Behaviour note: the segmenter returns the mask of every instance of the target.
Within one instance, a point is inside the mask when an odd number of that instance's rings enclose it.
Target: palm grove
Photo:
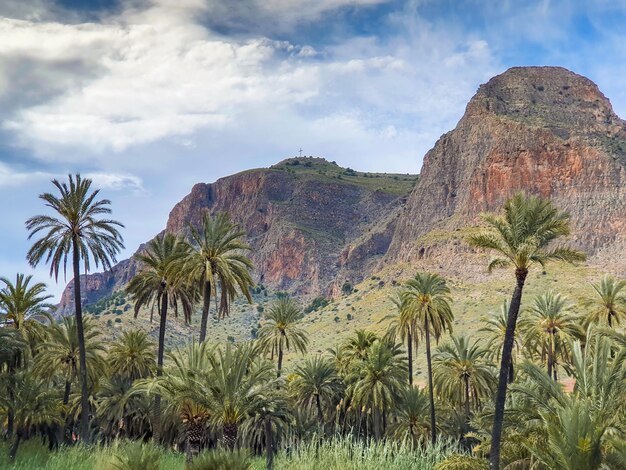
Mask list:
[[[110,343],[82,307],[79,276],[93,265],[109,269],[122,246],[121,224],[109,218],[111,202],[100,198],[91,181],[75,175],[66,182],[53,181],[55,192],[40,195],[49,213],[31,218],[25,223],[34,244],[26,256],[32,266],[46,263],[53,278],[72,267],[75,315],[55,320],[44,285],[25,275],[0,279],[0,428],[13,461],[22,441],[42,436],[52,450],[77,445],[107,446],[124,439],[184,452],[189,466],[209,462],[213,454],[227,460],[229,468],[247,467],[262,455],[268,468],[297,449],[312,445],[389,446],[391,453],[419,454],[431,448],[443,449],[435,468],[565,468],[569,469],[624,468],[626,417],[626,338],[618,326],[626,315],[626,282],[607,275],[592,286],[580,312],[560,293],[548,290],[535,298],[522,298],[528,271],[551,262],[582,262],[585,256],[560,242],[569,232],[569,216],[544,199],[518,194],[506,201],[500,214],[485,214],[483,227],[469,238],[469,244],[494,255],[487,269],[509,269],[513,293],[500,310],[486,315],[478,338],[453,334],[452,294],[446,280],[438,274],[419,272],[399,287],[384,335],[358,329],[336,347],[322,354],[307,354],[308,337],[299,324],[304,314],[296,301],[282,293],[271,305],[255,340],[217,345],[206,339],[212,301],[218,318],[228,316],[231,304],[240,294],[249,300],[254,285],[244,232],[224,214],[205,215],[198,227],[190,226],[187,238],[166,233],[153,239],[137,257],[142,268],[125,288],[135,306],[134,314],[158,319],[158,342],[141,330],[126,331]],[[173,315],[189,325],[197,309],[200,313],[200,335],[181,348],[168,348],[164,335]],[[414,384],[414,358],[424,353],[427,369],[425,387]],[[573,389],[566,392],[559,379],[573,379]]]

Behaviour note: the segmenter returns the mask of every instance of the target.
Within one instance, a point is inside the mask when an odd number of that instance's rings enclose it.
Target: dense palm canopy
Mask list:
[[[470,409],[479,410],[482,402],[490,397],[495,385],[495,369],[486,359],[488,352],[487,348],[482,347],[479,340],[471,341],[467,336],[452,336],[452,341],[439,347],[434,354],[433,362],[435,366],[434,379],[435,386],[441,396],[463,408],[465,415],[469,420]]]
[[[242,253],[251,248],[241,240],[246,233],[233,223],[226,213],[220,213],[214,216],[204,213],[200,229],[190,225],[190,236],[192,244],[192,249],[184,261],[184,269],[191,278],[199,282],[204,301],[202,311],[200,334],[200,342],[205,340],[211,297],[217,297],[217,288],[220,287],[220,299],[218,311],[218,318],[223,318],[229,314],[230,304],[240,291],[251,302],[250,289],[254,284],[251,277],[252,262]]]
[[[92,180],[78,175],[68,175],[68,184],[54,179],[52,182],[59,194],[43,193],[39,197],[54,215],[38,215],[26,220],[26,227],[29,232],[29,240],[40,235],[27,254],[27,260],[34,268],[43,261],[50,264],[50,275],[57,280],[61,267],[65,277],[68,258],[72,258],[74,298],[79,347],[79,361],[81,365],[81,404],[83,411],[81,415],[81,433],[84,440],[89,440],[89,398],[83,327],[80,275],[81,259],[85,273],[89,271],[91,262],[106,269],[110,269],[123,245],[123,241],[118,229],[124,225],[107,217],[111,212],[109,199],[98,199],[99,190],[91,190]]]
[[[585,303],[589,311],[586,320],[587,323],[604,324],[610,327],[614,327],[626,318],[626,280],[620,280],[609,275],[605,275],[600,282],[592,284],[595,296],[586,299]]]
[[[280,376],[282,367],[284,351],[290,351],[292,347],[296,352],[305,353],[308,343],[308,339],[305,333],[298,325],[303,316],[301,308],[289,297],[281,297],[275,301],[265,313],[265,322],[258,332],[259,344],[264,351],[271,354],[272,358],[277,354],[277,375]]]
[[[520,322],[520,328],[524,336],[524,344],[531,357],[538,357],[540,361],[546,365],[548,375],[552,376],[557,380],[558,367],[569,363],[569,346],[572,340],[583,337],[583,332],[580,326],[580,319],[571,312],[571,306],[567,304],[566,298],[557,293],[549,291],[544,294],[536,297],[533,302],[527,309],[523,318]]]
[[[48,339],[41,344],[34,362],[33,369],[35,374],[47,380],[53,380],[60,376],[63,380],[65,388],[63,403],[68,403],[72,385],[79,375],[80,369],[77,323],[75,317],[64,317],[61,323],[53,325],[48,332]],[[101,333],[87,316],[84,321],[84,327],[85,349],[89,379],[92,384],[97,382],[106,372],[105,349]]]
[[[333,362],[321,356],[316,356],[312,358],[306,359],[304,363],[296,367],[294,371],[294,375],[290,383],[290,387],[298,403],[310,410],[315,408],[317,415],[318,424],[323,426],[324,418],[324,409],[329,410],[333,404],[337,402],[341,396],[343,392],[344,385]]]
[[[108,354],[108,360],[111,373],[132,381],[152,375],[156,368],[156,357],[154,343],[145,332],[139,331],[125,331],[110,348]]]
[[[353,383],[351,387],[352,397],[355,404],[373,412],[374,437],[378,439],[382,436],[383,416],[386,410],[392,407],[400,398],[405,380],[407,368],[406,358],[399,354],[399,349],[381,341],[376,341],[370,347],[366,357],[361,364],[355,365],[354,371],[349,381]]]
[[[470,245],[483,250],[489,250],[495,255],[488,264],[489,272],[495,268],[513,267],[515,271],[516,285],[509,308],[505,338],[502,351],[495,410],[490,460],[490,470],[498,470],[500,463],[500,445],[505,404],[515,333],[522,297],[523,288],[530,268],[535,264],[543,266],[550,261],[576,262],[585,260],[585,254],[563,245],[555,246],[555,241],[570,234],[569,214],[554,207],[550,201],[534,196],[527,196],[519,192],[504,203],[502,214],[484,214],[483,219],[487,226],[468,238]]]

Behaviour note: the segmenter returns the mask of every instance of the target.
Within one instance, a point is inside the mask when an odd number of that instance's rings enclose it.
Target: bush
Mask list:
[[[347,320],[349,321],[353,319],[353,317],[349,312],[346,316]]]
[[[109,462],[108,470],[159,470],[160,464],[161,452],[152,445],[139,442],[133,442],[120,449],[114,454]]]
[[[195,458],[192,463],[188,466],[188,470],[246,470],[251,469],[251,460],[249,456],[243,452],[236,452],[218,449],[216,450],[205,451]]]
[[[257,312],[259,313],[263,313],[264,311],[264,307],[261,305],[257,305]]]
[[[353,287],[351,283],[348,281],[346,281],[342,286],[342,292],[344,295],[348,295],[353,292]]]
[[[115,323],[122,323],[122,319],[120,318],[116,318],[115,321]]]
[[[453,454],[435,466],[433,470],[479,470],[488,469],[488,464],[486,460],[464,454]]]
[[[315,311],[328,305],[329,301],[325,298],[321,296],[314,298],[310,304],[304,309],[304,313],[307,314]]]

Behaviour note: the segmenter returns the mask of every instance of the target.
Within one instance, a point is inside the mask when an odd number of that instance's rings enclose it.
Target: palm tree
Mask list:
[[[321,356],[314,356],[316,357],[306,359],[304,363],[297,366],[294,372],[294,377],[290,383],[290,387],[298,403],[310,409],[314,406],[317,412],[318,426],[322,429],[324,421],[324,414],[323,409],[324,405],[329,408],[337,397],[341,396],[343,389],[343,382],[337,373],[336,367],[333,362]]]
[[[453,316],[450,305],[452,301],[449,289],[444,278],[436,274],[426,273],[417,273],[415,277],[407,282],[401,294],[403,300],[406,304],[406,308],[413,313],[415,320],[424,336],[426,349],[430,402],[431,426],[431,441],[435,445],[436,437],[436,423],[434,399],[431,347],[431,333],[437,343],[446,330],[451,333]]]
[[[296,352],[305,353],[308,343],[305,331],[298,327],[298,323],[302,318],[303,314],[300,308],[289,296],[278,298],[265,313],[266,321],[258,331],[258,338],[261,349],[267,353],[271,353],[272,360],[276,352],[277,356],[277,376],[280,377],[283,360],[283,355],[285,350],[289,351],[292,345]]]
[[[49,380],[60,374],[65,380],[65,387],[63,397],[63,404],[67,406],[70,396],[72,383],[80,374],[80,367],[77,323],[75,317],[64,317],[61,324],[55,324],[49,330],[49,339],[40,345],[33,367],[33,371],[42,378]],[[104,355],[105,350],[104,343],[100,340],[101,332],[95,328],[88,316],[83,321],[85,346],[86,362],[91,382],[97,382],[100,377],[106,374],[106,363]]]
[[[413,347],[417,348],[417,343],[419,331],[415,316],[413,310],[407,307],[407,301],[400,295],[391,299],[397,310],[395,314],[387,316],[383,320],[392,319],[385,336],[389,340],[393,343],[399,334],[401,340],[406,340],[406,345],[408,357],[408,382],[411,386],[413,382]]]
[[[626,411],[626,349],[622,348],[613,356],[610,339],[589,329],[584,349],[579,340],[572,342],[572,371],[575,382],[574,390],[569,394],[539,366],[530,362],[521,365],[529,380],[513,386],[513,394],[517,396],[519,405],[514,409],[512,418],[521,424],[526,423],[540,438],[527,441],[526,445],[537,460],[548,468],[557,468],[580,470],[604,468],[612,451],[618,452],[624,443],[613,439],[623,428],[623,417]],[[621,468],[622,462],[614,468]]]
[[[355,366],[352,380],[353,384],[352,396],[356,405],[372,410],[373,416],[374,437],[379,440],[382,435],[381,425],[386,421],[384,413],[392,409],[401,397],[401,392],[404,387],[407,370],[406,358],[399,354],[399,348],[392,346],[383,341],[376,341],[370,348],[366,358],[361,364]]]
[[[15,284],[6,278],[0,278],[0,282],[4,282],[4,286],[0,291],[0,321],[19,331],[22,336],[30,344],[33,353],[37,343],[45,339],[45,332],[42,328],[43,323],[53,323],[49,310],[55,307],[45,301],[53,296],[45,294],[46,286],[43,282],[29,286],[33,276],[27,276],[17,273]]]
[[[487,339],[487,343],[486,348],[488,351],[487,357],[491,360],[500,360],[505,337],[509,308],[509,303],[505,300],[497,312],[489,312],[489,316],[481,320],[486,325],[479,329],[479,333],[486,333]],[[515,355],[512,355],[511,361],[509,365],[508,383],[513,383],[514,379],[514,369]],[[514,347],[519,351],[519,339],[517,336],[514,341]]]
[[[15,439],[9,450],[9,460],[14,461],[19,445],[31,429],[41,425],[52,425],[60,422],[60,405],[57,390],[49,388],[45,383],[39,380],[28,370],[21,370],[13,376],[13,394],[9,395],[0,394],[0,415],[6,415],[9,409],[14,412],[15,434]]]
[[[520,328],[524,333],[524,342],[527,349],[533,355],[538,355],[542,363],[546,363],[548,375],[557,380],[557,373],[559,362],[559,357],[568,362],[570,340],[583,337],[584,333],[579,325],[579,319],[569,311],[570,307],[566,305],[566,298],[557,293],[549,292],[536,297],[533,304],[527,309],[527,313],[520,322]]]
[[[348,338],[342,346],[343,353],[345,354],[345,360],[349,363],[366,359],[368,353],[370,348],[378,338],[374,333],[366,330],[358,329]]]
[[[69,185],[54,179],[52,183],[60,193],[60,198],[48,192],[39,196],[56,215],[38,215],[27,220],[26,227],[29,232],[29,240],[42,231],[44,235],[35,242],[27,254],[27,259],[34,268],[43,260],[50,265],[50,273],[57,281],[61,265],[66,274],[68,256],[71,252],[73,269],[75,310],[78,334],[81,387],[81,434],[85,440],[89,442],[89,398],[84,340],[80,277],[80,265],[82,260],[85,272],[89,271],[91,260],[97,268],[100,264],[105,270],[109,269],[116,260],[116,255],[124,247],[122,238],[117,228],[124,227],[120,222],[100,217],[111,214],[110,201],[106,199],[97,199],[100,190],[91,191],[92,180],[69,175]]]
[[[516,286],[511,300],[507,322],[507,327],[503,346],[496,398],[490,457],[490,470],[498,470],[500,463],[500,447],[508,378],[517,321],[521,303],[523,289],[529,269],[535,264],[544,265],[551,260],[571,262],[585,261],[585,254],[564,246],[552,247],[550,243],[570,233],[569,214],[558,210],[547,200],[518,193],[504,203],[502,215],[486,214],[482,216],[488,227],[469,237],[468,242],[474,247],[495,252],[497,256],[491,260],[488,266],[489,270],[511,266],[515,267]]]
[[[7,378],[6,383],[6,395],[9,401],[13,399],[14,391],[14,376],[18,367],[23,366],[25,362],[25,352],[28,348],[28,344],[19,333],[16,329],[0,328],[0,374],[5,373]],[[13,433],[14,425],[14,409],[10,406],[6,409],[7,421],[7,438],[11,438]]]
[[[185,320],[190,320],[196,296],[196,289],[186,281],[179,269],[180,261],[189,254],[188,245],[178,238],[171,234],[161,235],[149,242],[145,252],[135,255],[142,265],[141,271],[132,278],[126,289],[135,303],[134,314],[136,318],[141,308],[148,305],[152,310],[158,308],[160,312],[160,317],[156,375],[161,376],[163,372],[163,366],[168,307],[173,307],[177,317],[178,305],[182,307]],[[155,396],[153,436],[157,443],[160,439],[160,394]]]
[[[237,287],[250,303],[251,301],[250,288],[254,284],[251,277],[252,262],[240,252],[252,249],[240,239],[246,234],[231,222],[227,214],[221,212],[213,218],[206,212],[203,217],[201,231],[190,225],[190,232],[193,245],[190,254],[184,261],[185,267],[190,277],[200,282],[203,298],[201,325],[199,338],[201,342],[205,341],[211,296],[216,296],[218,282],[221,288],[221,293],[218,318],[223,318],[228,314],[230,304],[237,295]]]
[[[393,427],[394,436],[398,439],[402,439],[409,436],[413,444],[420,442],[421,438],[427,436],[429,432],[429,422],[425,417],[429,412],[429,399],[427,394],[422,390],[414,386],[410,386],[402,391],[400,400],[397,404],[396,410],[394,416],[396,421]]]
[[[184,361],[181,357],[175,368],[175,373],[168,374],[156,380],[156,392],[164,394],[172,405],[179,407],[186,402],[206,412],[206,419],[222,436],[222,443],[229,449],[234,448],[239,438],[239,427],[258,411],[259,398],[277,389],[278,379],[273,379],[273,366],[270,362],[259,357],[253,345],[243,344],[237,347],[229,343],[223,348],[218,348],[206,356],[205,353],[195,355],[203,363],[208,362],[208,367],[201,369],[191,368],[187,370],[180,370]],[[153,387],[149,386],[147,390],[150,394]]]
[[[441,395],[453,402],[459,403],[463,408],[466,420],[469,421],[471,405],[473,401],[474,409],[479,409],[482,398],[491,394],[495,384],[495,372],[493,366],[486,361],[488,350],[480,346],[479,340],[470,341],[466,336],[452,336],[452,342],[440,346],[435,353],[433,360],[435,367],[434,379],[435,385]]]
[[[156,358],[154,344],[146,332],[138,330],[124,332],[120,338],[112,345],[108,352],[107,359],[113,375],[118,375],[133,382],[138,379],[148,377],[152,375],[156,368]]]
[[[65,410],[69,402],[72,384],[80,374],[79,348],[76,317],[64,317],[61,324],[54,324],[48,331],[48,338],[38,347],[32,371],[38,376],[48,381],[55,379],[59,375],[63,376],[65,383],[62,401]],[[104,376],[106,371],[106,362],[104,356],[105,346],[100,340],[101,334],[90,321],[90,317],[86,317],[83,322],[84,332],[84,343],[87,369],[90,382],[97,383],[100,377]],[[70,420],[66,419],[61,438],[70,425]],[[65,412],[61,415],[65,419]],[[82,432],[81,437],[86,436]]]
[[[615,324],[619,324],[622,319],[626,318],[626,280],[619,280],[609,275],[605,275],[599,283],[591,285],[596,295],[592,298],[586,299],[585,305],[590,309],[589,314],[586,319],[586,323],[607,324],[610,329]]]

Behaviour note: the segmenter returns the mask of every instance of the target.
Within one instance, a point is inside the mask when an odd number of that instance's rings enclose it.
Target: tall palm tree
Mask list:
[[[383,320],[392,319],[385,336],[391,343],[396,341],[398,335],[402,341],[406,341],[406,346],[408,358],[408,382],[411,386],[413,382],[413,347],[417,348],[418,334],[419,336],[418,325],[413,310],[407,307],[406,299],[404,299],[399,295],[391,299],[395,306],[397,311],[392,315],[387,316]]]
[[[118,375],[133,382],[138,379],[147,377],[152,375],[156,368],[156,358],[154,344],[146,332],[138,330],[124,332],[121,337],[117,339],[108,351],[107,358],[111,371],[112,375]]]
[[[160,311],[159,337],[158,342],[156,375],[161,376],[163,372],[163,367],[168,308],[173,306],[176,316],[180,305],[183,310],[185,321],[190,320],[197,293],[195,286],[188,282],[180,271],[180,260],[185,258],[189,252],[188,245],[179,238],[171,234],[165,234],[157,237],[149,242],[145,252],[135,255],[142,265],[141,269],[131,280],[126,289],[135,305],[133,314],[137,317],[141,309],[146,306]],[[161,397],[157,394],[155,398],[153,436],[157,443],[160,439],[160,409]]]
[[[596,294],[594,297],[586,299],[585,304],[590,310],[585,322],[590,323],[607,324],[609,328],[620,323],[626,316],[626,280],[620,280],[606,274],[600,282],[591,285]]]
[[[44,193],[39,196],[55,214],[35,216],[27,220],[26,227],[29,232],[29,240],[43,232],[43,236],[34,243],[27,255],[28,262],[35,268],[42,260],[50,264],[50,274],[57,280],[61,267],[66,274],[68,256],[72,255],[75,310],[78,334],[81,387],[81,436],[85,441],[89,441],[89,394],[84,340],[80,277],[80,265],[82,260],[85,272],[89,271],[91,260],[97,268],[100,264],[107,271],[116,260],[116,256],[123,247],[123,241],[118,229],[124,226],[120,222],[101,217],[111,214],[110,201],[106,199],[98,199],[99,190],[91,191],[92,180],[76,175],[68,175],[69,183],[62,183],[55,179],[51,182],[59,192],[58,197],[50,193]]]
[[[316,357],[306,359],[304,363],[296,367],[294,371],[294,376],[290,383],[290,387],[298,403],[309,409],[315,407],[317,414],[318,424],[321,430],[324,422],[324,405],[328,410],[333,403],[342,394],[343,388],[343,382],[337,373],[336,367],[333,362],[321,356],[314,356]]]
[[[569,350],[569,345],[573,339],[581,338],[584,334],[579,324],[579,319],[571,313],[570,306],[566,305],[566,298],[557,293],[550,291],[542,295],[537,296],[524,317],[520,322],[520,329],[524,334],[524,341],[526,349],[534,356],[538,356],[542,363],[546,363],[548,375],[557,380],[559,358],[568,362]]]
[[[437,343],[445,330],[451,333],[453,317],[450,305],[452,301],[449,288],[444,278],[436,274],[428,273],[417,273],[415,277],[407,282],[401,295],[408,308],[413,314],[420,330],[424,334],[427,359],[431,422],[431,440],[434,445],[436,438],[436,421],[434,399],[431,346],[431,333]]]
[[[277,376],[280,377],[283,360],[283,355],[285,350],[289,351],[293,345],[295,352],[305,353],[308,343],[308,339],[304,330],[299,327],[298,323],[303,317],[302,311],[291,297],[286,296],[278,299],[273,303],[265,313],[266,321],[259,330],[258,335],[259,344],[266,353],[271,353],[272,359],[277,353]]]
[[[488,351],[487,357],[492,360],[500,360],[502,352],[506,331],[509,308],[509,303],[506,299],[497,312],[489,312],[489,316],[482,320],[485,326],[479,329],[479,333],[485,333],[487,338],[487,343],[486,348]],[[514,380],[515,367],[514,369],[515,356],[513,353],[509,365],[508,382],[512,383]],[[520,345],[519,336],[514,339],[514,346],[518,351]]]
[[[254,285],[251,276],[252,262],[241,252],[252,248],[241,240],[246,233],[231,222],[227,214],[220,213],[213,217],[206,212],[203,217],[200,231],[191,225],[189,226],[192,244],[192,249],[184,262],[186,270],[191,277],[200,283],[203,297],[203,302],[200,333],[199,338],[201,342],[205,341],[211,296],[216,296],[218,283],[221,288],[221,293],[218,314],[218,318],[223,318],[228,314],[230,304],[237,295],[237,289],[251,302],[250,288]]]
[[[553,247],[550,243],[570,233],[569,214],[554,207],[550,201],[534,196],[527,196],[520,192],[504,203],[502,215],[486,214],[482,216],[488,226],[477,233],[470,236],[468,242],[474,247],[495,252],[496,256],[490,262],[488,266],[489,270],[511,266],[515,268],[516,285],[510,304],[505,339],[503,347],[495,406],[490,458],[490,470],[498,470],[500,465],[500,447],[508,378],[517,321],[521,303],[523,289],[529,269],[535,264],[545,265],[550,260],[572,262],[585,261],[585,254],[564,246]]]
[[[463,407],[466,421],[469,421],[472,401],[475,409],[479,409],[481,400],[491,394],[495,384],[495,371],[493,367],[486,359],[489,350],[480,346],[480,340],[471,341],[465,336],[452,336],[452,342],[440,346],[435,353],[433,360],[435,367],[434,379],[435,385],[441,395]]]
[[[373,414],[372,418],[375,438],[380,439],[383,431],[382,426],[385,419],[384,413],[392,409],[401,397],[401,393],[404,388],[407,369],[406,358],[399,354],[400,349],[390,345],[386,342],[378,340],[371,346],[366,358],[361,364],[355,366],[352,380],[353,384],[352,396],[355,403],[359,406],[371,409]]]

